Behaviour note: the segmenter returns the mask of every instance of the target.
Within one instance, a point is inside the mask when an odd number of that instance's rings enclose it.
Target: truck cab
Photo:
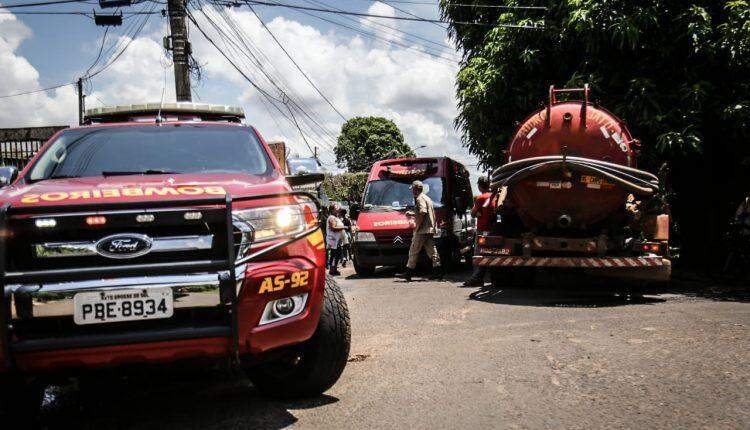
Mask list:
[[[332,386],[342,372],[348,356],[350,337],[347,307],[335,281],[325,276],[325,253],[316,197],[291,187],[305,184],[305,175],[286,176],[257,129],[240,123],[244,115],[240,109],[187,103],[159,104],[88,110],[86,125],[57,132],[0,193],[0,312],[0,409],[23,412],[41,399],[37,388],[47,380],[86,370],[207,358],[227,359],[244,369],[259,390],[278,397],[315,396]]]
[[[413,230],[412,219],[406,214],[415,204],[410,185],[413,180],[421,180],[425,187],[424,191],[433,200],[439,232],[434,236],[443,264],[458,264],[464,256],[470,258],[474,233],[469,212],[472,196],[469,173],[461,163],[446,157],[424,157],[420,158],[403,158],[384,160],[374,163],[368,177],[358,215],[356,219],[358,230],[353,243],[355,269],[359,275],[371,275],[377,266],[406,266]]]

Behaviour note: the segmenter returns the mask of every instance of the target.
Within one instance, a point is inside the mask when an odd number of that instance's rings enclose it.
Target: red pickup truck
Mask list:
[[[257,389],[274,396],[291,397],[318,395],[336,383],[345,366],[351,341],[347,307],[338,285],[325,275],[324,241],[317,222],[318,200],[290,186],[323,179],[311,174],[286,178],[269,148],[255,129],[241,124],[241,109],[188,104],[156,104],[89,110],[87,125],[62,131],[53,136],[21,172],[5,167],[0,174],[0,231],[0,399],[6,410],[17,411],[38,406],[45,380],[85,369],[210,357],[228,358],[244,368]]]

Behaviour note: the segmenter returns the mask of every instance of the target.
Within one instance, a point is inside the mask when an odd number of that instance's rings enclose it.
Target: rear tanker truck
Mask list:
[[[599,275],[635,278],[656,282],[668,281],[671,273],[669,254],[669,211],[659,179],[653,174],[637,168],[636,163],[640,142],[632,136],[624,122],[605,109],[589,102],[588,86],[574,89],[557,89],[550,87],[548,104],[525,119],[518,128],[508,147],[506,162],[491,173],[491,185],[494,195],[489,204],[495,205],[496,221],[490,233],[478,237],[478,251],[473,264],[488,267],[494,282],[529,282],[538,268],[556,268],[591,271]],[[582,94],[582,100],[560,101],[556,98],[562,93]]]

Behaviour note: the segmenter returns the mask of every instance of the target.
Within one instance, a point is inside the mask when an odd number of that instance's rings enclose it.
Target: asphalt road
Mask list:
[[[154,374],[53,387],[48,390],[40,421],[47,428],[261,429],[296,428],[666,428],[750,428],[750,297],[746,294],[695,294],[686,289],[643,296],[628,296],[606,281],[588,281],[547,276],[535,290],[459,288],[465,274],[453,274],[451,282],[395,282],[387,270],[370,279],[358,279],[348,271],[340,278],[352,316],[353,344],[349,363],[340,381],[322,398],[285,403],[262,398],[243,376],[222,368],[200,371],[170,368]]]

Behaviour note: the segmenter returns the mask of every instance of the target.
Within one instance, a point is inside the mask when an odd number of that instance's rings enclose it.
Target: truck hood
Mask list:
[[[11,186],[0,190],[0,201],[16,207],[41,206],[57,206],[135,201],[172,200],[191,199],[229,194],[235,197],[276,193],[289,191],[290,187],[281,175],[257,176],[242,174],[167,174],[163,175],[138,175],[103,177],[94,177],[48,180]]]

